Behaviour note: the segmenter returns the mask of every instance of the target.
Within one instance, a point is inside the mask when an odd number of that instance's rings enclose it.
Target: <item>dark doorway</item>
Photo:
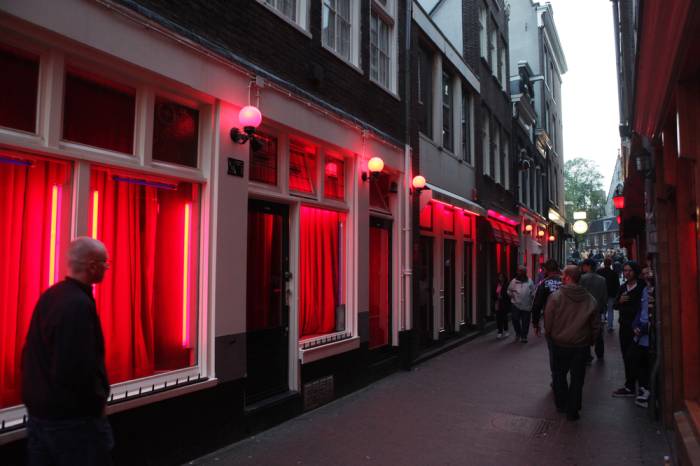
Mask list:
[[[443,329],[446,334],[454,333],[455,329],[455,271],[455,240],[451,239],[444,239],[443,260],[443,281],[442,298],[443,310]]]
[[[288,390],[289,322],[289,308],[286,299],[286,286],[289,275],[288,207],[256,200],[250,200],[248,213],[247,266],[247,352],[246,404],[251,404]]]
[[[433,300],[433,238],[425,236],[420,236],[419,243],[419,260],[416,275],[418,283],[418,294],[416,303],[418,311],[417,321],[415,322],[421,346],[426,346],[430,344],[434,341],[433,331],[434,327]]]
[[[391,247],[391,240],[392,224],[391,220],[371,217],[370,223],[369,292],[369,327],[370,332],[369,349],[384,347],[391,343],[392,317],[391,286],[392,282],[391,265],[392,260]]]
[[[473,323],[472,289],[472,279],[473,275],[472,260],[472,242],[466,241],[464,243],[464,258],[463,265],[464,263],[463,284],[463,296],[464,316],[465,324],[469,326]]]

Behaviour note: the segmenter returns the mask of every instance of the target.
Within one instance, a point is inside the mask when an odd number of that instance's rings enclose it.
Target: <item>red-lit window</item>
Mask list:
[[[251,143],[250,156],[251,160],[250,165],[250,181],[254,181],[271,185],[277,185],[278,156],[277,149],[278,147],[277,138],[261,133],[256,133],[255,137],[260,142],[258,150],[253,150],[253,146]]]
[[[496,252],[496,263],[497,273],[499,273],[503,272],[502,255],[502,247],[501,243],[497,243],[495,244]]]
[[[70,214],[70,165],[64,161],[34,157],[18,157],[0,152],[0,252],[0,345],[0,409],[20,403],[20,360],[22,348],[33,310],[41,292],[61,279],[63,260],[61,253],[61,244],[67,239]]]
[[[95,167],[91,170],[89,216],[89,234],[105,243],[112,262],[103,282],[95,287],[95,297],[105,337],[107,370],[112,383],[152,375],[160,372],[188,367],[195,363],[197,347],[197,275],[199,224],[199,186],[195,184],[147,177],[127,172]]]
[[[315,188],[316,174],[316,148],[312,146],[302,144],[294,141],[290,141],[289,180],[289,188],[293,191],[312,194],[316,192]]]
[[[390,212],[390,196],[392,181],[392,177],[387,173],[380,173],[378,177],[370,179],[370,207],[387,212]]]
[[[324,194],[326,198],[340,200],[344,200],[344,192],[345,164],[343,159],[330,156],[326,156],[324,171]]]
[[[0,126],[3,126],[34,133],[36,129],[37,98],[39,65],[39,58],[33,55],[0,46],[0,97]]]
[[[442,223],[444,234],[450,235],[454,234],[455,227],[454,216],[454,208],[446,205],[442,205]]]
[[[199,111],[166,99],[157,97],[155,103],[152,159],[192,167],[197,167]]]
[[[333,211],[303,206],[301,210],[300,221],[300,252],[299,266],[300,270],[299,317],[299,337],[302,339],[344,330],[339,324],[343,323],[335,318],[341,314],[344,316],[344,277],[343,268],[345,263],[344,226],[345,214]]]
[[[433,220],[433,205],[430,201],[426,206],[421,209],[419,219],[419,223],[420,229],[429,231],[432,230]]]
[[[134,125],[135,117],[135,93],[133,89],[90,76],[86,73],[75,71],[70,71],[66,74],[63,121],[63,139],[101,148],[129,154],[133,154]]]
[[[463,226],[464,237],[468,238],[472,238],[473,231],[472,227],[472,223],[473,217],[465,212],[462,216]]]

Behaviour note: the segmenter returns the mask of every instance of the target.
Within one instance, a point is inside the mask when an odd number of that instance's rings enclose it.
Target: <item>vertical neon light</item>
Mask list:
[[[190,339],[189,330],[189,271],[190,253],[189,249],[190,237],[190,229],[191,203],[185,203],[184,220],[183,263],[183,283],[182,306],[182,344],[183,348],[188,348]]]
[[[99,204],[99,193],[96,189],[93,193],[92,219],[92,229],[91,236],[93,239],[97,239],[98,222]]]
[[[57,281],[57,254],[58,232],[58,227],[57,225],[60,212],[60,202],[59,198],[60,192],[60,188],[57,184],[52,187],[51,204],[50,243],[49,260],[49,274],[48,285],[51,286]]]

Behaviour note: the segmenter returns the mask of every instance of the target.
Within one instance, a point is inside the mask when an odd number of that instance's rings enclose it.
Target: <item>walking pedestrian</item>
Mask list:
[[[82,237],[72,241],[68,249],[68,277],[43,292],[33,312],[22,355],[22,397],[29,414],[27,426],[28,463],[33,466],[45,465],[74,466],[111,464],[110,451],[113,445],[112,430],[104,414],[109,387],[105,364],[104,339],[92,292],[92,285],[101,282],[110,265],[105,245],[95,239]]]
[[[581,276],[580,268],[570,265],[564,268],[563,286],[546,301],[544,322],[546,336],[551,339],[554,364],[554,386],[555,404],[558,411],[566,414],[568,420],[575,421],[579,419],[582,406],[582,392],[585,376],[585,365],[589,350],[599,329],[598,304],[593,296],[578,284]],[[571,372],[570,381],[566,378]]]
[[[541,331],[539,323],[541,315],[545,307],[547,301],[550,296],[561,287],[562,283],[561,274],[558,263],[554,259],[549,259],[544,263],[545,277],[542,283],[537,287],[534,298],[532,309],[532,314],[533,330],[536,336],[540,337]],[[546,337],[549,356],[549,362],[552,379],[552,387],[554,380],[554,364],[550,338]]]
[[[608,297],[606,305],[606,320],[608,332],[612,332],[614,327],[614,304],[615,298],[620,287],[619,278],[618,274],[615,273],[612,268],[612,260],[609,256],[604,259],[604,265],[596,272],[605,279],[607,289]]]
[[[534,294],[534,283],[528,278],[525,266],[519,266],[515,277],[508,286],[507,292],[511,302],[511,311],[513,327],[516,334],[515,337],[523,343],[528,343],[528,338],[531,314],[531,310]]]
[[[510,311],[510,301],[507,293],[508,283],[507,277],[503,273],[499,273],[497,277],[497,283],[495,293],[495,301],[494,305],[498,329],[497,338],[509,337],[508,326],[508,322]]]
[[[607,302],[607,287],[605,279],[595,272],[597,263],[592,259],[585,259],[582,264],[581,269],[583,273],[580,280],[580,285],[594,296],[598,305],[599,321],[604,312]],[[596,335],[595,346],[596,357],[601,361],[604,357],[604,341],[602,331]],[[593,358],[589,349],[588,364]]]
[[[627,261],[623,267],[623,274],[626,281],[620,288],[615,301],[615,305],[619,312],[619,339],[625,370],[625,385],[613,392],[613,397],[634,397],[638,396],[636,390],[637,375],[635,371],[634,351],[630,352],[630,348],[635,342],[635,319],[640,312],[647,315],[648,323],[648,295],[644,281],[639,279],[641,272],[639,264],[634,261]]]

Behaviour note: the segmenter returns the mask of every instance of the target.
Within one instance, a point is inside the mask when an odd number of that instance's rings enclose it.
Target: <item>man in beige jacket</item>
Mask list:
[[[566,413],[568,421],[578,420],[581,406],[586,363],[590,348],[594,344],[600,325],[600,318],[597,301],[591,294],[578,284],[581,276],[581,271],[577,266],[569,265],[564,270],[562,287],[550,296],[546,304],[544,321],[545,333],[552,343],[554,371],[554,387],[555,403],[558,411]],[[571,372],[570,382],[566,377]]]

